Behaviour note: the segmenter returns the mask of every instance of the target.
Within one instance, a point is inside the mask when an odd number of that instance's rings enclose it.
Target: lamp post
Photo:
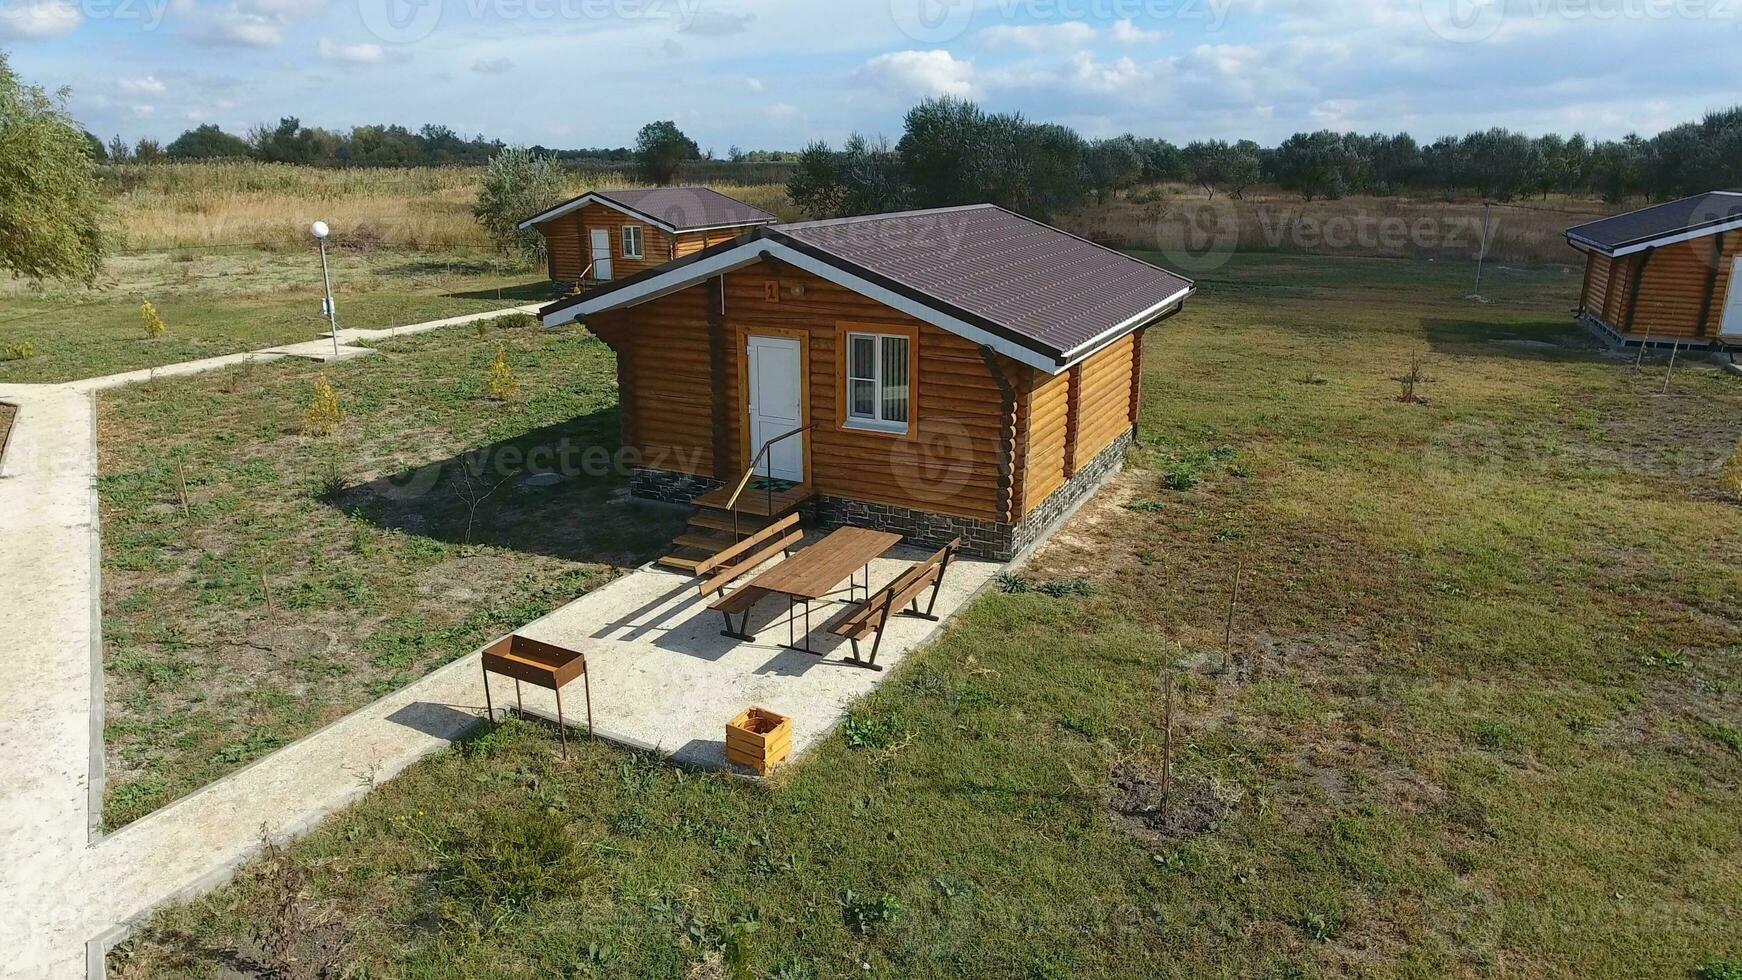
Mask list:
[[[319,245],[325,294],[323,310],[329,321],[335,359],[339,354],[338,329],[336,319],[336,308],[332,292],[325,245],[325,241],[330,233],[330,229],[324,221],[316,220],[310,228]]]

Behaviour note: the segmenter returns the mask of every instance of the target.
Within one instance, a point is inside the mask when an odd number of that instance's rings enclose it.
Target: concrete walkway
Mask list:
[[[103,726],[94,391],[147,380],[216,370],[248,360],[287,357],[331,358],[330,339],[55,385],[0,384],[0,399],[19,408],[0,468],[0,653],[9,670],[0,691],[0,946],[0,977],[57,978],[87,975],[87,943],[126,918],[220,875],[257,846],[261,825],[288,834],[363,792],[368,772],[382,778],[454,735],[461,714],[439,715],[420,727],[393,722],[394,739],[346,735],[341,770],[324,784],[297,775],[297,795],[262,793],[249,780],[269,779],[309,750],[299,743],[231,779],[231,795],[200,793],[99,841]],[[339,331],[341,357],[368,352],[356,343],[408,335],[536,308],[528,306],[387,329]],[[250,828],[241,840],[206,835],[219,826]]]

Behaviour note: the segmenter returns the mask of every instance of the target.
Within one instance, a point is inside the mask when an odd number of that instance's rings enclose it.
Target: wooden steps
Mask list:
[[[774,518],[790,512],[817,494],[814,488],[807,484],[794,484],[786,488],[771,493],[752,484],[738,498],[736,509],[740,515],[751,515],[764,518]],[[723,513],[733,493],[734,487],[723,487],[696,498],[693,503],[699,508],[712,509]]]
[[[696,511],[689,520],[689,527],[673,541],[669,553],[656,561],[659,566],[691,574],[706,560],[772,524],[815,496],[816,490],[805,483],[784,486],[770,494],[766,486],[759,487],[753,483],[739,495],[735,514],[725,509],[735,487],[725,486],[694,499]]]

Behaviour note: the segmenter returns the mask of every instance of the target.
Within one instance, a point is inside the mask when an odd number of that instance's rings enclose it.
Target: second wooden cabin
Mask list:
[[[617,353],[624,443],[639,459],[630,484],[635,495],[697,504],[700,510],[669,563],[680,567],[727,545],[752,524],[802,505],[822,527],[849,524],[896,531],[916,543],[935,546],[959,535],[970,553],[1006,560],[1029,547],[1122,466],[1139,409],[1144,331],[1181,310],[1194,285],[1177,275],[997,207],[978,206],[763,227],[667,266],[542,310],[546,326],[581,320]],[[754,462],[756,479],[737,494]]]
[[[1577,317],[1611,344],[1716,348],[1742,346],[1742,191],[1725,190],[1690,197],[1576,226],[1565,232],[1570,245],[1587,256]]]
[[[519,223],[520,229],[535,229],[545,238],[549,278],[567,286],[586,287],[628,278],[734,237],[749,229],[777,221],[777,216],[704,187],[663,187],[640,189],[598,190],[570,199]]]

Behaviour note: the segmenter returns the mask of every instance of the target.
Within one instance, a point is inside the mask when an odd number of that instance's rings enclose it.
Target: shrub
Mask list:
[[[507,401],[514,396],[518,388],[518,383],[509,365],[505,349],[499,349],[490,366],[487,381],[487,386],[491,397],[499,401]]]
[[[27,360],[33,356],[34,350],[32,344],[26,341],[21,341],[7,344],[0,348],[0,361],[16,361]]]
[[[902,907],[897,899],[888,893],[872,898],[859,898],[850,889],[843,892],[838,900],[842,909],[844,922],[852,931],[861,935],[868,934],[879,926],[895,921],[902,911]]]
[[[561,167],[553,157],[539,155],[525,148],[512,147],[503,150],[488,163],[473,210],[474,216],[505,255],[517,252],[529,260],[542,262],[545,254],[544,237],[535,229],[518,229],[519,222],[543,211],[563,199],[566,189],[566,178]]]
[[[305,417],[305,431],[312,435],[324,436],[334,434],[343,418],[343,413],[334,389],[323,375],[315,379],[313,386],[313,395]]]
[[[166,331],[166,325],[151,302],[147,300],[142,304],[141,313],[143,329],[148,338],[157,338],[163,336]]]
[[[1719,485],[1722,492],[1734,499],[1742,500],[1742,442],[1739,442],[1720,471],[1719,478]]]
[[[856,749],[885,749],[894,742],[898,731],[898,719],[893,715],[875,715],[859,712],[849,716],[843,726],[843,735],[849,747]]]
[[[1162,484],[1169,489],[1176,491],[1188,491],[1200,482],[1201,477],[1197,468],[1189,462],[1181,460],[1168,463],[1162,473]]]
[[[1086,579],[1080,578],[1073,578],[1044,583],[1037,587],[1036,591],[1048,596],[1058,598],[1090,596],[1094,593],[1094,585]]]
[[[481,827],[450,845],[438,871],[444,918],[462,923],[469,919],[485,929],[500,928],[586,876],[590,872],[581,859],[580,851],[567,832],[567,821],[553,818],[541,809],[486,810]]]

